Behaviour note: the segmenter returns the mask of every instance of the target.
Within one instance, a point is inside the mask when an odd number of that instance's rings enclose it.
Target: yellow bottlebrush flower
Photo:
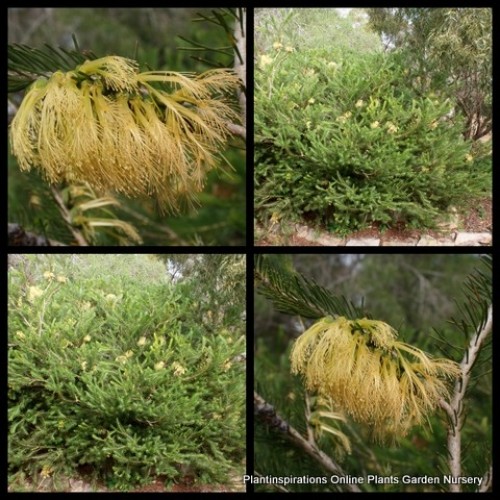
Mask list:
[[[391,122],[387,122],[386,125],[388,133],[392,134],[396,133],[399,129],[398,127]]]
[[[43,274],[44,278],[48,280],[53,280],[55,277],[54,273],[49,271],[45,271]]]
[[[30,286],[28,289],[28,293],[27,295],[28,301],[32,302],[37,298],[43,295],[44,291],[39,288],[35,286]]]
[[[465,160],[470,163],[471,161],[472,163],[474,159],[473,155],[469,154],[468,154],[465,156]]]
[[[67,278],[64,276],[61,275],[57,276],[56,280],[61,283],[65,283],[67,282]]]
[[[438,122],[436,121],[434,121],[430,123],[429,127],[434,130],[434,129],[438,127]]]
[[[159,362],[154,365],[154,369],[157,371],[161,370],[165,367],[165,363],[162,361]]]
[[[285,49],[285,51],[290,53],[294,51],[294,48],[290,46],[287,46]]]
[[[42,469],[40,474],[42,478],[47,478],[51,476],[53,474],[54,470],[51,466],[47,465],[44,465]]]
[[[346,112],[342,115],[338,117],[337,117],[336,121],[338,121],[342,123],[344,123],[352,116],[352,112],[348,111],[349,112]]]
[[[355,103],[355,107],[358,108],[362,108],[364,105],[364,101],[360,99],[361,100],[359,100]]]
[[[280,42],[274,42],[273,44],[273,48],[277,50],[281,50],[279,49],[283,48],[283,44]]]
[[[92,338],[90,335],[87,335],[83,338],[84,342],[90,342]]]
[[[174,375],[178,376],[181,375],[182,375],[186,372],[186,368],[184,368],[181,364],[177,362],[173,362],[172,365],[173,370],[174,368]]]
[[[24,340],[25,338],[25,334],[21,331],[16,331],[16,335],[19,339]]]
[[[309,104],[313,104],[315,103],[315,99],[314,98],[310,98],[308,101]]]
[[[133,355],[133,351],[129,350],[122,355],[121,355],[115,358],[115,361],[119,362],[123,364],[127,362]]]
[[[265,54],[264,54],[260,56],[259,61],[259,65],[262,69],[263,68],[267,66],[273,62],[273,58]]]
[[[110,56],[86,62],[67,74],[57,70],[49,79],[40,79],[28,90],[18,111],[11,124],[10,139],[12,150],[22,170],[29,170],[33,167],[40,168],[49,182],[87,183],[98,191],[114,190],[128,196],[155,195],[164,206],[176,208],[180,198],[191,198],[202,189],[208,171],[216,165],[215,154],[221,149],[230,133],[228,123],[240,120],[238,116],[221,95],[235,90],[242,82],[232,71],[221,69],[211,70],[199,75],[163,71],[139,72],[136,61],[116,56]]]
[[[83,361],[81,364],[82,370],[84,370],[85,371],[87,367],[87,361]]]
[[[308,390],[318,391],[323,396],[331,398],[339,408],[347,413],[355,420],[370,426],[376,439],[404,436],[412,426],[423,423],[430,412],[437,408],[440,399],[448,397],[448,390],[445,379],[456,377],[461,373],[456,362],[445,359],[434,359],[419,349],[397,340],[397,332],[385,322],[366,319],[352,320],[341,317],[334,319],[327,317],[317,322],[296,340],[291,355],[292,372],[303,374]]]
[[[142,346],[146,345],[147,341],[146,337],[142,336],[138,341],[137,344],[138,346]]]
[[[378,128],[380,124],[379,121],[375,121],[371,123],[370,127],[373,129]]]

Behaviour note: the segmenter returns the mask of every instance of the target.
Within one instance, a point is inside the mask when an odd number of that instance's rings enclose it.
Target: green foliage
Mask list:
[[[185,466],[203,482],[225,482],[230,469],[243,458],[245,434],[244,415],[245,379],[242,365],[231,360],[244,349],[244,338],[233,317],[209,331],[202,320],[201,305],[193,300],[194,290],[210,291],[199,283],[172,284],[167,278],[163,264],[133,256],[60,256],[43,259],[25,255],[21,263],[9,271],[9,367],[8,390],[9,426],[9,480],[13,483],[22,475],[74,474],[77,465],[91,466],[95,477],[105,480],[110,488],[124,490],[160,475],[170,482],[182,479]]]
[[[339,315],[354,319],[364,316],[363,312],[342,296],[336,296],[303,275],[295,272],[291,267],[286,268],[286,262],[275,256],[267,256],[259,254],[255,256],[255,279],[258,286],[257,291],[272,301],[277,310],[289,314],[297,314],[305,318],[312,318],[316,319],[331,315],[335,316]]]
[[[458,106],[467,119],[465,136],[477,139],[491,131],[492,123],[492,8],[372,8],[367,10],[370,18],[369,25],[383,37],[388,47],[400,51],[406,59],[409,71],[407,82],[426,92],[433,90],[456,98]]]
[[[462,139],[463,123],[459,117],[450,122],[446,116],[453,106],[452,102],[435,94],[419,95],[412,87],[403,85],[405,70],[404,60],[397,55],[365,55],[352,59],[335,52],[320,49],[292,52],[276,50],[262,56],[258,62],[255,87],[255,175],[257,208],[279,213],[295,218],[307,215],[323,222],[333,231],[343,233],[363,228],[372,223],[387,227],[401,223],[418,227],[433,227],[438,216],[451,206],[460,204],[480,195],[491,184],[490,164],[479,161],[471,155],[471,143]]]
[[[66,50],[62,48],[56,49],[46,44],[43,49],[37,49],[18,44],[13,44],[8,46],[8,66],[9,70],[8,81],[8,92],[16,92],[24,89],[38,77],[60,70],[72,70],[76,66],[83,63],[87,59],[95,59],[95,55],[89,53],[83,54],[77,50]],[[75,46],[77,47],[76,37],[74,38]]]
[[[257,55],[272,49],[274,43],[280,43],[284,46],[289,46],[297,50],[302,50],[322,47],[349,52],[353,54],[382,51],[382,45],[378,36],[366,28],[367,18],[361,9],[351,9],[347,16],[342,17],[336,9],[314,8],[256,8],[255,13],[255,42]]]
[[[193,58],[210,66],[217,67],[231,67],[235,52],[240,64],[244,63],[243,56],[237,46],[234,39],[234,30],[233,23],[239,23],[243,34],[247,28],[243,25],[244,19],[243,12],[243,8],[225,8],[217,10],[212,10],[210,14],[200,13],[196,21],[218,25],[221,29],[222,38],[225,42],[230,41],[229,45],[211,47],[206,45],[203,40],[190,40],[184,37],[180,36],[181,39],[188,43],[188,47],[184,47],[181,49],[195,54],[200,52],[208,54],[212,53],[212,61],[199,56],[193,56]],[[217,54],[218,60],[213,60],[213,54]]]

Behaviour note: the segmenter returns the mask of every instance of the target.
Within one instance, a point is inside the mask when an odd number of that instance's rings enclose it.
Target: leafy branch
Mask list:
[[[73,39],[75,46],[75,50],[69,50],[62,48],[55,48],[47,44],[41,49],[33,48],[25,45],[17,44],[10,44],[8,47],[8,92],[17,92],[24,89],[32,83],[38,78],[44,76],[48,76],[57,70],[68,71],[89,59],[94,60],[97,56],[89,51],[80,52],[75,35],[73,35]]]
[[[364,311],[342,296],[336,296],[310,279],[295,271],[283,261],[282,256],[265,256],[260,254],[255,256],[255,281],[258,286],[257,291],[262,295],[272,301],[277,310],[284,313],[301,316],[305,318],[316,319],[328,316],[344,316],[350,319],[355,319],[367,316]]]
[[[254,411],[257,417],[262,421],[278,429],[286,435],[289,440],[299,447],[306,453],[319,462],[324,469],[333,474],[344,477],[347,475],[340,466],[319,448],[312,433],[309,433],[308,439],[305,439],[300,432],[293,427],[277,413],[273,406],[266,402],[258,393],[254,392]],[[347,491],[354,492],[359,492],[361,491],[356,484],[346,484]]]

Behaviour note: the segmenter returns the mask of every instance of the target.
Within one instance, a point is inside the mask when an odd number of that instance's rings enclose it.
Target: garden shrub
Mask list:
[[[402,224],[418,227],[432,227],[439,216],[452,206],[459,206],[491,189],[491,161],[489,156],[479,155],[470,142],[463,139],[463,121],[461,117],[447,118],[454,103],[435,94],[420,95],[404,80],[408,72],[403,60],[396,54],[343,55],[322,49],[296,52],[292,47],[277,46],[274,52],[260,56],[256,64],[255,101],[255,180],[257,209],[298,218],[309,215],[325,223],[333,230],[340,233],[360,229],[374,222],[384,227]]]
[[[110,488],[123,490],[151,480],[155,476],[164,476],[168,482],[182,479],[186,468],[202,482],[227,482],[227,473],[243,460],[245,447],[245,375],[243,365],[232,360],[245,349],[242,331],[232,325],[209,334],[200,320],[198,306],[191,298],[199,283],[174,283],[141,280],[125,274],[101,276],[92,273],[77,279],[47,270],[39,281],[25,274],[22,269],[9,269],[9,284],[8,417],[9,421],[8,462],[10,484],[22,477],[56,477],[58,473],[73,474],[79,465],[91,466],[95,478],[104,480]]]

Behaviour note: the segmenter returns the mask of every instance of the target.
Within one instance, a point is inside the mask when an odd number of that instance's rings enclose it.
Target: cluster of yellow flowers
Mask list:
[[[421,350],[397,340],[397,332],[386,323],[367,319],[349,320],[344,317],[333,318],[327,317],[317,322],[296,340],[291,355],[292,372],[303,374],[308,389],[330,398],[356,421],[370,425],[377,439],[394,438],[405,435],[410,428],[425,421],[427,415],[436,408],[440,400],[448,396],[448,389],[444,379],[457,377],[461,371],[456,363],[447,359],[433,359]],[[412,360],[408,359],[406,354],[412,355]]]
[[[68,282],[65,276],[59,275],[56,277],[54,273],[50,271],[45,271],[43,274],[44,278],[50,281],[52,281],[56,278],[57,282],[64,283]]]
[[[229,133],[228,123],[240,120],[237,114],[221,95],[234,90],[242,83],[232,71],[221,69],[211,70],[197,76],[173,72],[157,71],[140,73],[136,61],[116,56],[86,61],[74,70],[66,73],[58,71],[48,78],[38,79],[28,91],[11,125],[10,138],[13,153],[17,158],[21,169],[40,168],[51,184],[65,180],[71,183],[87,182],[97,190],[113,190],[129,196],[154,195],[166,206],[176,209],[179,196],[190,198],[202,189],[207,171],[215,166],[214,154],[222,147]]]
[[[352,112],[348,111],[349,112],[346,112],[342,115],[338,117],[337,117],[336,121],[341,122],[339,123],[344,123],[352,116]]]
[[[290,52],[294,52],[294,48],[292,46],[288,46],[284,47],[284,45],[280,42],[274,42],[273,44],[273,48],[278,51],[282,50],[283,49],[287,52],[292,53]]]

